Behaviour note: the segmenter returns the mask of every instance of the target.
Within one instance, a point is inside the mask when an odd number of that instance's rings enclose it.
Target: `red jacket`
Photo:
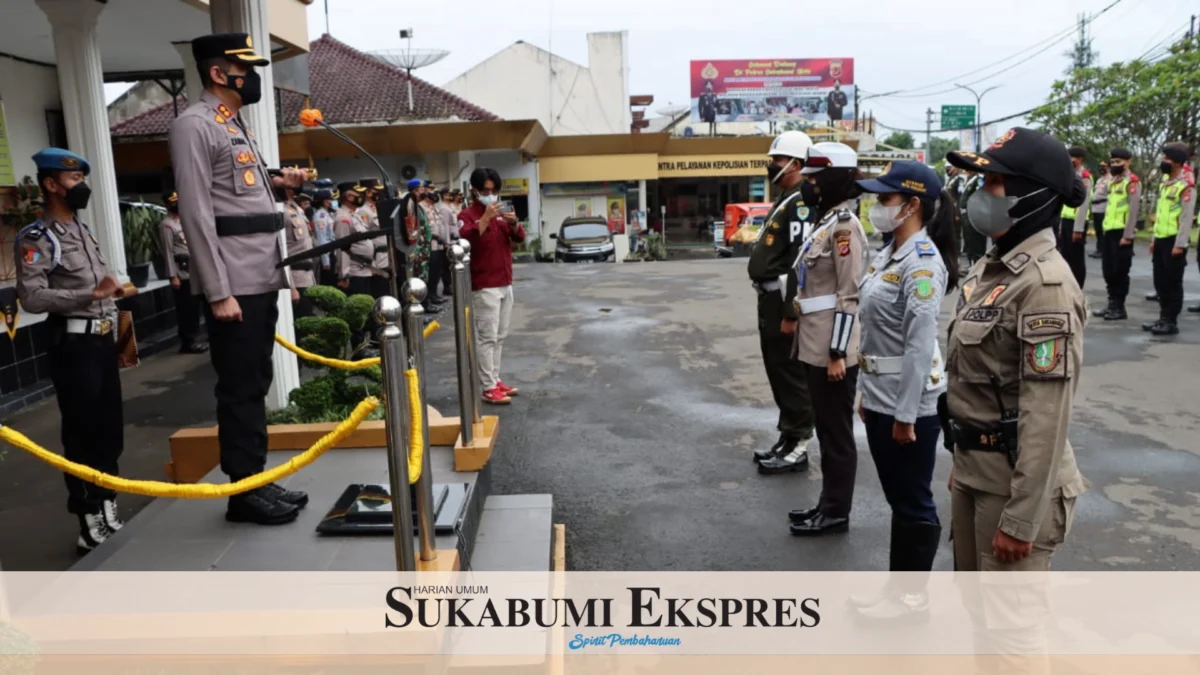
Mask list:
[[[513,279],[511,242],[524,242],[526,235],[524,228],[520,224],[512,225],[502,217],[493,218],[485,233],[481,233],[478,222],[485,209],[481,203],[475,203],[471,207],[463,209],[458,216],[460,236],[471,243],[471,262],[472,290],[476,291],[488,288],[499,288],[512,285]]]

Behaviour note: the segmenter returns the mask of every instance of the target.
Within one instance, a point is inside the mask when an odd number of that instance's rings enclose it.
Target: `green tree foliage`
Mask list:
[[[912,134],[906,131],[902,131],[893,133],[882,141],[883,144],[902,150],[910,150],[914,148],[915,144]]]
[[[922,148],[927,150],[927,161],[933,161],[935,166],[939,166],[944,162],[946,154],[952,151],[960,149],[959,138],[941,138],[933,135],[929,144],[930,148],[925,148],[926,144],[922,143]]]

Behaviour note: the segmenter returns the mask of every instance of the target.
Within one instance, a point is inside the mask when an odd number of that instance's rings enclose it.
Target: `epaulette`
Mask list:
[[[936,256],[938,252],[932,243],[927,241],[919,241],[915,243],[916,253],[921,257],[929,257]]]
[[[837,210],[837,216],[838,220],[842,222],[849,221],[851,218],[851,213],[846,209],[842,208]]]
[[[34,223],[27,226],[18,232],[17,239],[28,239],[32,241],[36,241],[44,237],[50,242],[51,249],[50,254],[52,265],[52,269],[59,265],[61,258],[61,247],[57,236],[52,229],[48,227],[39,220]]]
[[[1084,169],[1082,173],[1082,177],[1085,179],[1089,179],[1092,177],[1091,176],[1090,172],[1086,169]]]
[[[32,240],[40,239],[42,236],[48,232],[48,228],[40,221],[35,221],[35,222],[21,229],[18,234],[18,238],[28,238]]]

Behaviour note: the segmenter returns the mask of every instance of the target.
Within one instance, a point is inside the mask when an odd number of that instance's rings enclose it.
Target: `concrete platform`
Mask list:
[[[394,545],[390,535],[328,536],[316,534],[316,527],[349,483],[388,484],[384,449],[349,449],[332,452],[290,479],[286,487],[307,492],[311,502],[295,523],[273,527],[229,523],[223,518],[227,500],[181,500],[159,499],[147,506],[105,545],[83,557],[71,570],[79,571],[394,571]],[[458,549],[463,568],[468,569],[491,483],[489,466],[478,472],[454,473],[452,448],[433,448],[430,465],[436,483],[469,483],[473,489],[453,535],[438,536],[436,549]],[[298,453],[279,451],[268,454],[268,467],[282,463]],[[203,482],[221,483],[227,480],[217,468]],[[547,569],[544,564],[533,569]]]

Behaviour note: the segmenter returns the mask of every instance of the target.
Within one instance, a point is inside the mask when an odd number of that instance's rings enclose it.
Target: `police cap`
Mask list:
[[[302,192],[296,195],[296,202],[305,202],[305,201],[309,202],[313,201],[313,197],[306,193]]]
[[[1072,145],[1068,150],[1069,155],[1074,158],[1079,158],[1081,159],[1086,158],[1086,150],[1083,146],[1077,145]]]
[[[326,189],[322,189],[316,191],[313,196],[314,201],[318,203],[333,199],[333,194],[331,190]]]
[[[339,184],[337,190],[339,194],[347,194],[353,192],[361,193],[365,192],[365,188],[360,187],[355,181],[348,181]]]
[[[86,176],[90,174],[90,164],[86,159],[77,154],[61,148],[49,147],[33,155],[32,159],[39,171],[80,171]]]
[[[177,192],[173,191],[163,195],[163,202],[168,206],[178,206],[178,196]]]
[[[385,189],[384,186],[378,178],[374,177],[370,178],[365,178],[360,180],[358,184],[362,187],[367,190],[381,191]]]
[[[1190,149],[1186,143],[1178,142],[1168,142],[1162,148],[1162,153],[1171,160],[1179,164],[1186,164],[1190,155]]]
[[[1110,153],[1110,158],[1115,159],[1132,160],[1132,153],[1128,149],[1119,147],[1111,150]]]
[[[872,179],[856,181],[860,188],[869,193],[882,194],[898,193],[936,199],[942,190],[942,184],[936,173],[923,163],[911,160],[904,160],[889,163],[881,175]]]
[[[947,154],[946,159],[955,166],[972,171],[1024,177],[1047,187],[1067,199],[1069,203],[1076,192],[1078,179],[1068,153],[1062,142],[1047,134],[1023,127],[1015,127],[999,137],[991,146],[981,153],[965,151],[954,151]]]
[[[233,63],[239,63],[251,66],[266,66],[271,62],[266,58],[256,53],[251,36],[246,33],[219,33],[198,37],[191,42],[193,57],[198,63],[210,59],[221,58]]]
[[[423,183],[424,182],[420,179],[415,178],[408,181],[406,185],[407,189],[411,191],[416,189],[422,187]]]

